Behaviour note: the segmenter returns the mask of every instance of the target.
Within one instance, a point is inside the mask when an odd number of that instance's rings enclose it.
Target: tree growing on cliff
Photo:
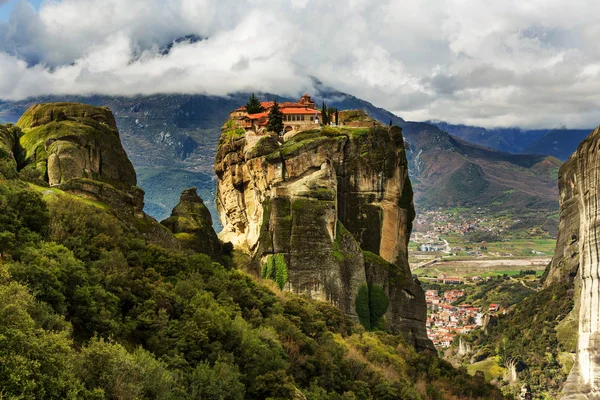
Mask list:
[[[284,128],[283,123],[283,115],[276,100],[274,100],[274,103],[269,112],[267,126],[267,130],[273,132],[278,133],[278,134],[282,132]]]
[[[254,114],[259,113],[264,111],[264,109],[261,104],[261,103],[254,93],[253,92],[251,96],[250,97],[248,102],[245,107],[247,112],[250,114]]]
[[[329,116],[327,112],[327,108],[325,103],[323,100],[322,105],[322,110],[321,108],[322,117],[322,121],[323,125],[328,125],[330,121]]]

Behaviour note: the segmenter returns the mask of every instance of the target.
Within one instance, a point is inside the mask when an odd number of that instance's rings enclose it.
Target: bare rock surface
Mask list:
[[[581,143],[576,152],[562,167],[559,174],[561,208],[560,229],[556,252],[546,280],[546,286],[555,281],[575,280],[576,296],[574,312],[578,314],[577,332],[572,333],[577,336],[577,353],[575,362],[563,391],[563,399],[600,399],[600,262],[599,258],[600,232],[600,128],[597,128]]]

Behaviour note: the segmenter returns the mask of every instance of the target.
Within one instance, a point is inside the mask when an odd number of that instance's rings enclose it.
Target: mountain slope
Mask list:
[[[523,151],[533,154],[547,154],[552,155],[560,160],[565,161],[573,154],[581,142],[588,136],[591,129],[581,130],[556,129],[547,132],[544,136],[533,143]]]

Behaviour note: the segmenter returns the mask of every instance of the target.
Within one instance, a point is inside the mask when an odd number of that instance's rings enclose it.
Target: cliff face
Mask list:
[[[560,191],[561,209],[560,230],[555,257],[550,268],[546,284],[557,281],[575,278],[576,298],[574,312],[578,312],[577,337],[577,352],[576,361],[564,389],[564,399],[588,399],[600,397],[600,279],[599,246],[600,222],[598,217],[600,212],[600,192],[598,187],[600,176],[600,128],[596,128],[586,140],[581,143],[577,151],[560,170]]]
[[[258,273],[276,280],[282,288],[331,302],[370,328],[383,328],[404,333],[419,349],[434,348],[426,335],[425,325],[426,309],[423,291],[412,279],[407,259],[407,248],[414,212],[403,139],[400,128],[325,128],[300,133],[287,138],[281,145],[276,136],[259,136],[225,126],[214,165],[217,176],[217,206],[224,229],[220,234],[222,241],[228,241],[251,254]]]
[[[572,281],[575,279],[579,266],[579,262],[580,212],[579,208],[580,200],[580,189],[577,183],[578,159],[575,154],[560,168],[558,181],[559,187],[560,212],[559,227],[559,232],[557,238],[557,242],[554,256],[544,283],[546,287],[554,283]]]

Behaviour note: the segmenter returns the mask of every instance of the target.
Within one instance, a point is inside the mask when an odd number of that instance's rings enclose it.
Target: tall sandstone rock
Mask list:
[[[224,127],[215,162],[217,178],[217,208],[224,228],[220,236],[251,255],[256,272],[263,275],[273,256],[284,255],[287,280],[278,283],[285,289],[314,298],[329,301],[368,326],[386,327],[390,331],[403,334],[419,349],[434,349],[425,329],[426,309],[424,294],[419,284],[412,279],[407,257],[407,247],[414,217],[414,207],[401,128],[325,128],[302,132],[283,141],[274,135],[260,136],[234,128],[229,124]],[[389,303],[383,319],[378,320],[378,303]],[[378,293],[385,293],[385,298],[378,298]]]
[[[546,279],[546,285],[572,280],[576,291],[575,306],[573,311],[576,328],[572,334],[577,337],[577,350],[575,363],[563,390],[563,399],[600,399],[600,262],[599,258],[600,232],[600,126],[590,134],[588,138],[581,143],[577,150],[562,167],[559,173],[559,181],[561,212],[556,252]]]

